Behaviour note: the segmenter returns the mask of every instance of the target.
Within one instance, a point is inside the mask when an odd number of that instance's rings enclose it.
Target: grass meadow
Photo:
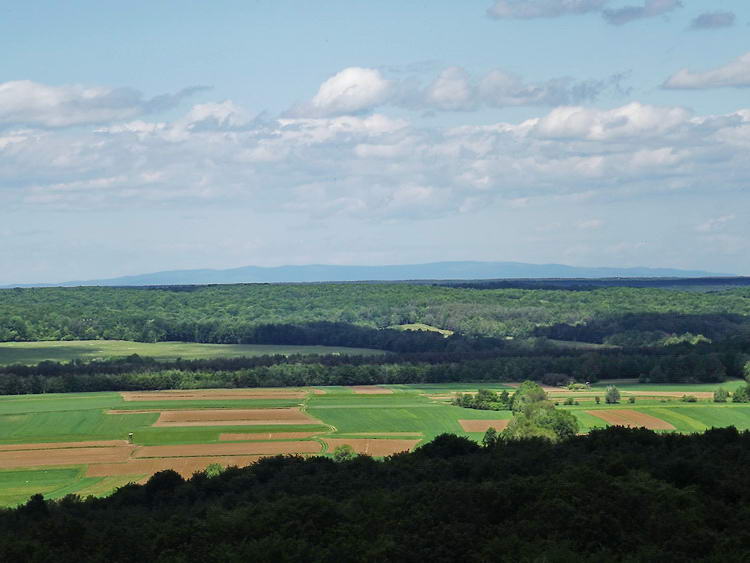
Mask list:
[[[163,342],[151,343],[111,340],[91,340],[89,341],[60,341],[6,342],[0,343],[0,365],[23,364],[36,364],[45,360],[62,362],[77,359],[91,360],[124,357],[134,354],[159,360],[225,358],[260,356],[264,355],[329,354],[354,355],[381,355],[385,352],[372,349],[322,346],[218,344],[207,344],[184,342]]]

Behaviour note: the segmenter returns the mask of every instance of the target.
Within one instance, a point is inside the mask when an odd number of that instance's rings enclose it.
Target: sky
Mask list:
[[[438,0],[401,2],[349,0],[137,1],[128,2],[13,0],[3,5],[0,33],[0,284],[60,282],[178,269],[305,264],[399,264],[454,260],[510,261],[620,267],[668,267],[750,275],[750,3],[744,0]]]

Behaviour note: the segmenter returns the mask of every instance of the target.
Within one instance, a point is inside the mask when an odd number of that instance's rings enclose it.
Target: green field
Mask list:
[[[498,391],[513,388],[499,383],[471,384],[450,383],[380,386],[393,392],[388,394],[357,394],[349,387],[319,387],[321,394],[308,393],[304,398],[201,399],[171,400],[157,397],[146,401],[127,401],[116,392],[0,396],[0,445],[122,440],[132,431],[136,447],[218,444],[222,433],[245,433],[312,432],[315,436],[300,439],[318,442],[325,449],[321,438],[373,439],[404,438],[408,432],[423,443],[444,432],[460,434],[479,440],[483,433],[464,433],[458,421],[462,419],[510,419],[510,411],[484,411],[457,407],[450,404],[447,394],[486,388]],[[750,429],[750,405],[733,403],[717,404],[703,398],[696,403],[684,403],[676,397],[656,398],[638,397],[635,405],[624,401],[616,405],[594,404],[593,396],[570,392],[580,405],[558,407],[568,409],[578,418],[582,432],[607,425],[587,410],[630,409],[645,413],[672,424],[680,432],[698,432],[713,427],[733,425],[742,430]],[[103,495],[126,483],[144,478],[146,474],[87,476],[87,465],[8,467],[0,471],[0,505],[16,505],[38,491],[49,498],[59,498],[69,493]],[[160,412],[136,412],[129,414],[108,414],[108,410],[127,411],[201,409],[277,409],[297,406],[320,422],[278,424],[175,427],[154,426]],[[618,384],[620,390],[634,392],[667,391],[686,394],[716,389],[716,385],[638,385]],[[724,386],[735,388],[742,382],[727,382]],[[268,438],[278,444],[290,438]]]
[[[160,360],[222,358],[231,358],[267,355],[324,354],[358,355],[379,355],[385,352],[371,349],[321,346],[204,344],[185,342],[165,342],[149,343],[113,340],[91,340],[87,341],[48,341],[26,342],[0,342],[0,365],[19,364],[35,364],[46,360],[62,362],[77,359],[91,360],[124,357],[135,354]]]

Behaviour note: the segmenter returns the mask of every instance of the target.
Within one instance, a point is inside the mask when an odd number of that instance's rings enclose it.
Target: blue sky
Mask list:
[[[467,259],[565,263],[576,265],[676,267],[750,275],[750,5],[742,1],[592,0],[369,2],[347,0],[321,2],[14,2],[0,19],[3,55],[0,71],[0,284],[98,278],[168,269],[316,263],[383,264]]]

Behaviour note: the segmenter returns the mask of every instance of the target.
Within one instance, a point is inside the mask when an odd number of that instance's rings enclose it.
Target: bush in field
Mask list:
[[[356,454],[351,446],[347,444],[343,444],[335,448],[333,455],[333,459],[338,462],[346,461],[355,458]]]
[[[631,404],[635,404],[636,400],[636,398],[635,396],[631,396],[628,398],[628,402]]]
[[[743,387],[737,389],[732,395],[732,402],[739,403],[745,403],[750,402],[750,394],[747,387]]]
[[[511,401],[511,409],[515,412],[521,412],[527,405],[547,400],[547,395],[540,385],[532,381],[524,381],[513,395]]]
[[[729,397],[729,393],[726,389],[720,388],[714,391],[713,397],[713,401],[718,403],[722,403],[727,402]]]
[[[693,403],[698,402],[698,398],[693,395],[683,395],[681,399],[682,402],[688,402]]]
[[[600,404],[601,400],[602,399],[598,396],[595,396],[594,399],[596,404]]]
[[[567,405],[574,405],[575,403],[575,401],[573,397],[569,397],[565,399],[564,404]]]
[[[211,463],[206,467],[205,472],[206,476],[211,477],[215,477],[219,475],[223,472],[224,468],[225,467],[218,463]]]
[[[608,404],[615,404],[619,402],[621,397],[619,391],[615,385],[611,385],[606,388],[605,397],[605,402]]]

